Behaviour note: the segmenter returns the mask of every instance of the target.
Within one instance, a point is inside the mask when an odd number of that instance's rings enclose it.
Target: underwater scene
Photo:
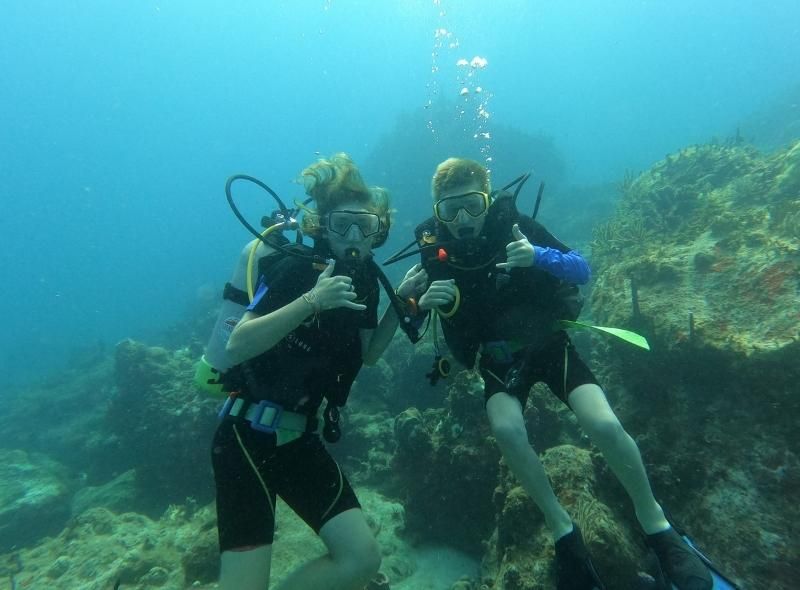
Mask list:
[[[0,179],[3,249],[0,421],[0,590],[796,590],[800,585],[800,6],[795,0],[769,2],[462,0],[154,0],[122,2],[32,0],[0,4]]]

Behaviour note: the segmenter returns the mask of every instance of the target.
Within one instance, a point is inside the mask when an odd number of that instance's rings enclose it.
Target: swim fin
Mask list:
[[[683,531],[676,529],[690,548],[692,549],[708,568],[711,574],[713,582],[712,590],[740,590],[740,588],[732,581],[719,571],[710,559],[697,548],[691,538]]]
[[[670,524],[686,543],[689,548],[693,551],[706,566],[710,572],[713,583],[712,590],[742,590],[739,586],[723,574],[707,556],[700,551],[686,532],[677,526],[670,519]],[[671,583],[668,583],[657,559],[653,559],[656,565],[656,572],[657,588],[660,590],[680,590]]]

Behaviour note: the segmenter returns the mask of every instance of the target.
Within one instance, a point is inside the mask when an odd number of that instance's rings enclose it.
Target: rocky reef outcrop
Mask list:
[[[199,506],[189,502],[179,505],[171,505],[158,518],[152,519],[141,514],[129,512],[117,514],[104,508],[92,508],[73,518],[57,536],[5,555],[0,554],[0,573],[12,579],[12,588],[68,588],[72,590],[108,590],[120,582],[120,587],[138,590],[182,590],[186,588],[209,589],[216,587],[219,563],[214,505]],[[378,494],[364,493],[361,499],[369,516],[369,525],[381,544],[384,556],[382,569],[391,580],[400,581],[413,573],[416,564],[399,534],[404,525],[404,508]],[[276,584],[300,563],[325,552],[324,545],[286,505],[279,504],[272,573]]]
[[[0,450],[0,552],[30,543],[47,534],[57,533],[69,517],[69,501],[71,486],[67,468],[47,456],[37,453],[30,453],[23,450]]]
[[[457,374],[448,387],[443,408],[421,411],[412,407],[395,417],[396,454],[393,461],[396,488],[408,510],[407,527],[413,539],[435,540],[457,546],[483,560],[481,580],[461,581],[462,587],[525,590],[554,587],[553,543],[540,512],[502,461],[485,416],[482,381],[476,373],[464,371]],[[635,530],[624,493],[605,465],[582,436],[571,413],[544,386],[536,386],[524,415],[529,432],[561,501],[583,528],[587,544],[598,557],[597,562],[612,587],[629,587],[635,580],[644,556],[644,548]]]
[[[711,545],[709,553],[750,588],[789,588],[797,583],[789,571],[800,569],[800,557],[792,523],[800,518],[797,504],[790,500],[800,489],[796,425],[800,410],[797,385],[800,380],[800,142],[796,142],[787,149],[766,156],[744,145],[706,145],[687,148],[666,158],[644,174],[626,181],[617,215],[594,235],[593,259],[597,279],[592,292],[592,313],[598,324],[633,328],[648,336],[653,351],[647,354],[613,342],[597,342],[596,352],[607,381],[618,394],[620,414],[640,444],[656,488],[665,502],[700,540]]]
[[[800,322],[797,306],[800,287],[800,141],[787,150],[767,157],[746,146],[705,145],[687,148],[655,165],[652,169],[625,184],[617,215],[595,231],[592,258],[597,278],[593,291],[592,310],[597,319],[612,326],[637,322],[647,325],[657,347],[672,350],[688,345],[729,355],[770,357],[796,351]]]
[[[393,470],[397,479],[397,490],[406,505],[409,531],[416,539],[446,543],[473,553],[489,535],[494,523],[491,502],[498,468],[499,452],[490,437],[483,409],[483,388],[479,377],[469,371],[456,374],[454,383],[448,388],[443,408],[420,411],[412,406],[397,416],[393,425],[398,447],[393,460]]]
[[[59,500],[67,516],[94,506],[111,507],[119,511],[140,510],[153,516],[161,513],[169,504],[182,502],[189,496],[208,502],[212,493],[209,450],[219,402],[208,398],[196,390],[192,383],[194,360],[185,348],[173,351],[125,339],[117,345],[111,358],[95,358],[28,388],[9,400],[0,419],[0,449],[9,449],[10,456],[25,460],[9,460],[6,469],[18,467],[22,472],[9,475],[8,480],[18,486],[24,484],[27,493],[45,497],[35,490],[54,489],[42,479],[53,476],[63,493]],[[23,473],[38,473],[39,482],[29,477],[18,477]]]
[[[210,498],[211,486],[209,450],[212,434],[217,423],[216,412],[220,403],[197,391],[191,384],[195,360],[182,351],[173,352],[159,347],[152,347],[127,339],[118,344],[115,351],[115,372],[116,390],[107,412],[105,422],[106,430],[112,438],[109,442],[115,449],[114,460],[117,465],[135,469],[137,486],[143,498],[154,498],[154,510],[163,509],[164,502],[180,502],[188,496]],[[182,476],[175,477],[176,469]]]
[[[602,457],[586,446],[579,443],[552,446],[541,454],[541,459],[561,503],[580,527],[595,564],[609,588],[633,588],[639,574],[640,564],[644,562],[644,551],[639,536],[631,526],[630,515],[613,477],[608,471]],[[541,513],[513,475],[504,467],[494,494],[494,506],[496,510],[496,527],[487,545],[483,561],[484,578],[495,588],[510,590],[532,590],[555,587],[554,545]]]

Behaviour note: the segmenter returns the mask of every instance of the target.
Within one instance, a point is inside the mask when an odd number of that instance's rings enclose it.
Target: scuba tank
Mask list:
[[[258,268],[257,264],[253,264],[253,256],[256,260],[275,251],[259,240],[253,240],[244,247],[240,255],[230,280],[225,286],[223,293],[223,301],[204,352],[196,368],[195,383],[197,387],[214,396],[224,396],[219,379],[220,374],[230,368],[233,363],[228,359],[226,348],[229,337],[238,322],[244,314],[251,300],[254,282],[258,278],[252,275]]]
[[[242,251],[230,282],[226,283],[223,293],[223,302],[204,353],[196,365],[194,380],[195,386],[211,396],[222,397],[226,395],[220,382],[221,373],[229,369],[232,364],[228,358],[226,350],[228,340],[234,328],[245,312],[253,297],[259,258],[272,253],[277,249],[281,251],[288,241],[281,235],[281,231],[286,229],[297,230],[297,224],[294,217],[298,210],[288,208],[276,193],[268,186],[250,175],[238,174],[228,178],[225,187],[226,198],[234,214],[242,224],[256,239],[248,243]],[[233,183],[238,180],[248,181],[255,184],[271,195],[279,208],[267,217],[262,217],[261,225],[267,229],[260,233],[243,217],[234,201],[231,189]]]

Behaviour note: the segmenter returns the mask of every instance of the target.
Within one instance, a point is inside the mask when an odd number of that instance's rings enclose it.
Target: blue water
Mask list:
[[[358,163],[370,157],[378,140],[393,129],[398,114],[440,97],[457,100],[464,72],[455,61],[482,55],[489,65],[476,74],[488,100],[488,129],[496,122],[552,137],[566,164],[567,181],[578,184],[618,180],[626,170],[640,170],[683,145],[731,135],[742,120],[800,82],[800,5],[794,0],[777,0],[769,3],[605,0],[596,2],[369,0],[238,1],[56,2],[29,0],[0,3],[0,232],[2,236],[0,369],[8,382],[23,382],[63,365],[71,349],[131,337],[149,339],[208,297],[228,275],[246,235],[227,209],[222,190],[226,176],[243,171],[263,178],[289,199],[302,196],[292,179],[321,152],[348,151]],[[396,202],[400,221],[424,216]],[[429,177],[437,161],[409,173]],[[438,45],[433,31],[444,28],[450,34]],[[381,171],[364,168],[367,181]]]

